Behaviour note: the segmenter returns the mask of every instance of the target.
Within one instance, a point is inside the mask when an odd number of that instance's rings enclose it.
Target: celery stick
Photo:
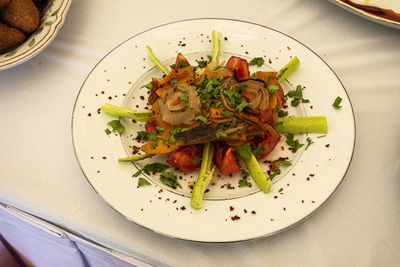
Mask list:
[[[154,156],[154,154],[143,154],[143,155],[132,157],[122,158],[118,158],[118,161],[121,162],[132,162],[145,159]]]
[[[193,188],[192,193],[191,202],[190,204],[192,208],[197,209],[201,209],[203,205],[203,197],[204,193],[212,179],[215,166],[211,169],[211,167],[214,151],[213,145],[209,142],[204,145],[202,162],[198,178]]]
[[[108,103],[105,103],[101,108],[103,111],[111,115],[122,117],[130,118],[138,121],[145,122],[150,118],[151,114],[151,112],[139,112],[126,108],[119,107]]]
[[[146,46],[146,48],[148,52],[148,56],[152,62],[156,64],[165,74],[169,74],[170,72],[161,62],[161,61],[157,59],[152,50],[149,46]]]
[[[218,65],[219,63],[219,59],[220,43],[222,36],[223,35],[219,32],[214,30],[213,29],[212,34],[213,51],[212,60],[210,61],[216,62]]]
[[[268,193],[271,191],[272,183],[268,176],[261,168],[257,159],[253,153],[250,153],[250,154],[249,158],[243,157],[241,155],[241,159],[245,162],[246,167],[250,174],[252,178],[257,185],[264,193]]]
[[[288,75],[298,68],[300,64],[299,58],[295,57],[281,69],[279,71],[276,77],[276,78],[278,81],[280,83],[286,79]]]
[[[318,116],[313,116],[311,117],[290,117],[278,118],[275,123],[275,128],[277,132],[282,133],[300,134],[301,133],[328,133],[328,129],[326,117]]]

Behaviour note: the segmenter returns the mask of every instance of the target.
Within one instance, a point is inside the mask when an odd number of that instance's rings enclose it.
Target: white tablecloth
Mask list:
[[[326,1],[312,0],[264,1],[172,1],[86,0],[73,2],[65,24],[54,42],[43,52],[26,63],[0,73],[0,112],[1,116],[0,145],[0,201],[26,211],[105,246],[154,264],[206,266],[262,265],[281,266],[393,266],[400,263],[400,200],[400,153],[398,116],[400,109],[400,31],[379,25],[354,15]],[[82,83],[95,64],[112,48],[133,35],[154,26],[177,20],[201,17],[215,17],[239,19],[272,27],[297,39],[319,54],[335,71],[345,86],[353,104],[357,127],[356,145],[353,159],[345,180],[331,199],[315,214],[304,222],[278,235],[250,242],[231,244],[201,244],[176,240],[153,233],[128,221],[107,205],[92,189],[81,172],[73,152],[71,132],[71,118],[74,101]]]

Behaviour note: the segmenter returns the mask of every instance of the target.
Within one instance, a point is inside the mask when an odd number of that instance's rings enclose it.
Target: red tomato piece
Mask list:
[[[257,144],[264,146],[265,150],[262,152],[258,158],[261,159],[265,157],[274,150],[281,137],[279,134],[272,135],[268,133],[267,133],[265,138],[259,143]]]
[[[272,114],[272,110],[271,108],[267,108],[267,109],[260,113],[259,118],[260,118],[260,122],[263,123],[267,123],[271,125],[275,124],[274,123],[274,120]]]
[[[250,78],[250,74],[249,67],[247,60],[235,56],[231,56],[231,57],[226,64],[225,67],[226,68],[232,71],[236,72],[236,77],[239,79],[245,79]]]
[[[152,78],[153,88],[149,95],[148,100],[148,101],[150,104],[154,104],[155,102],[159,97],[156,92],[159,88],[159,80],[156,78]]]
[[[183,146],[179,148],[176,152],[172,153],[169,155],[167,163],[173,167],[186,171],[192,171],[198,168],[201,164],[201,162],[199,162],[195,163],[195,157],[197,157],[201,159],[202,147],[201,145],[194,145],[190,146]]]
[[[183,63],[186,64],[190,65],[188,61],[183,55],[182,53],[178,53],[175,63],[175,66],[178,66],[178,63],[183,60]]]
[[[158,134],[158,132],[155,127],[156,127],[156,126],[152,118],[150,118],[146,121],[145,128],[147,134],[151,134],[153,131],[154,129]]]
[[[274,84],[278,86],[278,92],[277,92],[282,104],[283,107],[284,103],[284,93],[282,88],[280,84],[277,80],[274,80],[273,83]]]
[[[232,174],[241,170],[239,162],[235,155],[235,148],[229,146],[221,143],[217,143],[215,151],[214,156],[215,163],[220,172],[226,174]]]

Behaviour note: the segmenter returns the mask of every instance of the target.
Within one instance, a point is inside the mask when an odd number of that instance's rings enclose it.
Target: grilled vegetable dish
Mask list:
[[[239,159],[241,158],[254,181],[263,192],[268,193],[271,189],[271,180],[258,164],[258,160],[267,156],[275,147],[282,137],[277,130],[282,129],[287,133],[312,132],[327,132],[325,117],[315,117],[301,118],[300,124],[295,118],[279,118],[286,98],[280,83],[300,65],[297,56],[278,72],[259,71],[251,75],[249,69],[249,61],[233,55],[227,62],[219,63],[219,53],[221,34],[213,30],[213,56],[207,61],[198,61],[196,68],[179,52],[170,72],[156,57],[148,46],[149,58],[166,74],[161,78],[154,78],[145,86],[150,92],[148,100],[152,107],[151,113],[131,111],[108,104],[103,106],[102,110],[114,115],[130,117],[140,121],[146,121],[143,139],[148,141],[140,148],[145,154],[138,157],[126,158],[120,161],[140,160],[158,154],[168,154],[168,164],[173,167],[185,171],[199,170],[199,176],[193,188],[191,206],[196,209],[202,208],[203,195],[212,178],[215,167],[223,174],[233,174],[242,170]]]

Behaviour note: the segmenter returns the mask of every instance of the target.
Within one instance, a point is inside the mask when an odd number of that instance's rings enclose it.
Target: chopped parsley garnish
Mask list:
[[[195,116],[195,120],[205,123],[207,122],[207,118],[203,115],[202,114],[200,115],[196,117]]]
[[[217,131],[215,134],[215,136],[218,138],[225,137],[229,136],[227,134],[221,131]]]
[[[283,191],[283,188],[280,188],[278,191],[279,193]]]
[[[262,145],[258,145],[258,146],[253,152],[253,153],[256,157],[260,157],[261,154],[265,151],[265,147]]]
[[[208,62],[204,60],[196,60],[196,61],[198,65],[197,67],[200,68],[205,68],[207,66]]]
[[[343,106],[340,106],[342,99],[342,98],[338,96],[338,98],[337,96],[333,104],[332,105],[335,109],[339,109]]]
[[[138,170],[134,175],[133,173],[133,177],[138,177],[142,172],[142,170]]]
[[[219,113],[222,114],[224,116],[229,117],[233,115],[234,113],[227,110],[224,110]]]
[[[175,189],[177,186],[181,188],[182,188],[177,180],[177,178],[175,174],[174,173],[175,169],[173,167],[170,172],[168,172],[165,170],[163,170],[160,179],[160,181],[166,185],[170,187]]]
[[[169,142],[174,144],[176,143],[176,139],[174,137],[175,134],[182,131],[183,130],[179,127],[175,128],[173,128],[169,133],[170,136],[169,136],[168,140]]]
[[[153,143],[151,147],[153,150],[157,145],[157,140],[158,138],[162,138],[162,136],[157,134],[157,133],[154,129],[151,133],[151,134],[148,135],[148,139],[152,141],[153,141]]]
[[[310,137],[307,137],[306,142],[307,140],[307,147],[306,145],[305,150],[307,150],[307,149],[310,145],[314,143]]]
[[[219,65],[217,66],[212,70],[217,70],[223,67]]]
[[[193,163],[196,165],[200,164],[200,163],[202,160],[203,159],[197,156],[194,156]]]
[[[252,59],[249,63],[249,65],[258,65],[256,66],[261,67],[264,63],[265,62],[263,58],[261,57],[256,57]]]
[[[184,68],[190,66],[190,64],[186,63],[184,59],[181,59],[176,65],[174,64],[170,67],[174,66],[172,67],[178,69],[180,68]]]
[[[238,187],[250,187],[253,185],[246,179],[242,179],[238,181]]]
[[[179,98],[183,103],[187,104],[188,102],[187,96],[182,96]]]
[[[125,127],[121,124],[119,120],[115,120],[108,122],[107,125],[111,126],[113,130],[112,130],[114,133],[118,131],[119,134],[121,134],[125,131]]]
[[[154,127],[161,132],[165,130],[166,129],[158,126]]]
[[[279,110],[278,113],[278,117],[284,117],[288,116],[288,112],[283,110]]]
[[[177,82],[179,81],[177,79],[173,79],[170,81],[170,85],[172,85],[176,83]]]
[[[250,144],[246,143],[239,147],[238,152],[240,156],[248,160],[251,158],[252,151],[251,150]]]
[[[146,88],[151,91],[153,90],[153,89],[154,84],[152,80],[151,82],[150,82],[147,84],[140,87],[141,88]]]
[[[164,171],[165,170],[168,168],[169,168],[169,166],[159,163],[155,162],[157,163],[153,163],[145,165],[142,171],[147,174],[150,174],[150,172],[155,172],[155,173]]]
[[[294,153],[298,151],[297,150],[303,146],[305,145],[298,142],[300,141],[296,140],[298,139],[294,140],[294,135],[292,134],[287,134],[286,137],[286,143],[292,148],[292,152]]]
[[[254,78],[252,79],[256,78],[256,73],[252,73],[250,76],[250,78]]]
[[[279,161],[275,161],[277,162],[285,167],[288,167],[292,165],[293,164],[289,161],[283,160],[277,160]]]
[[[250,104],[248,103],[244,100],[235,108],[240,112]]]
[[[233,189],[233,188],[230,183],[226,183],[228,184],[225,184],[221,187],[225,187],[225,185],[227,189]]]
[[[271,169],[271,174],[269,176],[270,180],[271,180],[276,176],[280,174],[281,172],[280,168],[276,167],[276,168]]]
[[[138,181],[138,185],[141,187],[149,185],[151,185],[150,181],[149,183],[145,178],[139,178]]]
[[[248,172],[244,169],[241,170],[241,175],[246,178],[250,175],[249,172]]]
[[[327,136],[325,135],[320,135],[322,136],[317,136],[317,138],[322,138]]]
[[[105,131],[105,132],[108,136],[112,131],[111,130],[107,128]]]
[[[291,101],[291,105],[295,107],[297,107],[300,103],[307,103],[311,102],[307,99],[304,99],[303,97],[303,93],[301,85],[298,85],[295,90],[292,90],[287,93],[287,96],[293,98]]]
[[[139,151],[140,149],[138,147],[134,146],[132,148],[135,153]]]
[[[178,85],[177,89],[182,92],[187,91],[187,89],[179,86]]]
[[[269,80],[274,78],[274,76],[273,75],[269,75],[265,81],[266,84],[268,84]]]
[[[139,131],[137,137],[139,139],[143,141],[147,141],[149,140],[149,136],[146,131]]]
[[[279,88],[277,85],[273,84],[274,85],[270,85],[269,84],[268,89],[269,94],[273,94],[277,92],[278,92]]]

